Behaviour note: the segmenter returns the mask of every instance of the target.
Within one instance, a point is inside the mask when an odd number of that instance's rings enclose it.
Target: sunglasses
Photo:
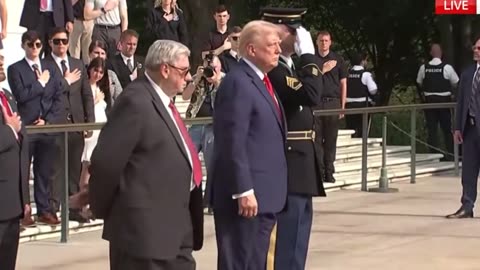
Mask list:
[[[29,47],[27,48],[33,49],[34,47],[38,49],[42,47],[42,43],[40,42],[28,42],[25,44]]]
[[[233,36],[230,38],[234,41],[238,41],[239,37],[237,36]]]
[[[480,50],[480,46],[472,46],[472,50]]]
[[[58,46],[61,42],[63,45],[67,45],[69,41],[69,40],[65,38],[66,39],[52,39],[53,44]]]

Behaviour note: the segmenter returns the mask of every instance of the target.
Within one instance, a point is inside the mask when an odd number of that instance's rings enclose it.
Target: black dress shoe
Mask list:
[[[81,215],[80,211],[79,211],[75,209],[70,209],[69,214],[69,220],[72,221],[76,221],[80,223],[89,223],[90,221],[90,220]]]
[[[324,182],[331,183],[335,183],[336,181],[336,179],[332,176],[334,175],[325,175],[324,180]]]
[[[446,216],[446,218],[451,219],[472,218],[473,218],[473,211],[471,210],[466,210],[462,208],[459,209],[459,210],[452,214]]]

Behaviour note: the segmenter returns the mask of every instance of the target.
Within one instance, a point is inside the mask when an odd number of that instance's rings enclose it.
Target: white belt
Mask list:
[[[353,98],[348,98],[347,96],[346,101],[347,103],[354,102],[365,102],[367,101],[367,97]],[[371,102],[371,100],[372,99],[368,98],[368,101]]]
[[[449,91],[445,92],[424,92],[425,97],[426,96],[430,96],[434,95],[439,96],[450,96],[451,94],[451,92]]]

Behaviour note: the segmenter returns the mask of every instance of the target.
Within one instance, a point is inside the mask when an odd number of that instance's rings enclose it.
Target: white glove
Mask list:
[[[310,34],[306,29],[301,26],[296,29],[296,41],[294,45],[294,48],[297,55],[300,56],[304,54],[315,54],[315,49],[314,44],[312,38]]]

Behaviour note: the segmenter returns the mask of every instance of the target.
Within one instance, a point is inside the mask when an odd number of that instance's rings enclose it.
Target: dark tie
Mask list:
[[[469,105],[469,114],[473,117],[475,117],[477,113],[477,101],[476,103],[477,98],[477,94],[479,89],[480,84],[480,67],[478,67],[473,80],[472,86],[472,90],[471,97]]]
[[[132,64],[132,60],[130,59],[131,58],[127,59],[127,66],[130,72],[132,73],[134,69]]]
[[[2,105],[5,109],[8,116],[12,116],[13,114],[10,107],[8,100],[4,92],[2,91],[0,91],[0,100]]]
[[[32,67],[34,71],[36,77],[38,80],[39,76],[38,75],[40,72],[39,68],[37,64],[33,64]]]
[[[277,100],[274,93],[273,87],[267,75],[265,74],[263,81],[264,81],[266,88],[271,97],[272,98],[277,110],[279,116],[282,117],[282,114]]]
[[[196,186],[199,187],[201,183],[202,179],[202,169],[201,165],[196,148],[179,113],[174,104],[172,100],[169,105],[169,107],[172,111],[175,121],[188,148],[192,160],[193,166],[193,179]]]
[[[65,59],[64,61],[63,59],[61,62],[62,73],[64,77],[65,75],[65,74],[68,69],[66,63]]]

